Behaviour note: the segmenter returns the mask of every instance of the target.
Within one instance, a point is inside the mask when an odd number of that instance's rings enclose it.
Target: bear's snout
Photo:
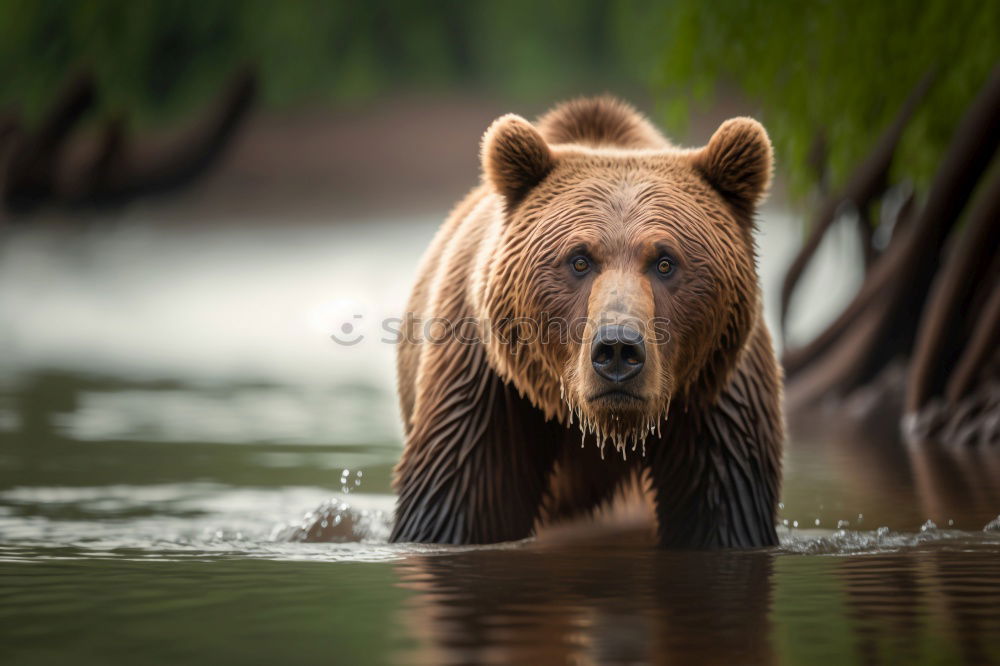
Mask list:
[[[637,376],[643,368],[646,358],[645,346],[641,332],[629,326],[617,324],[601,326],[597,331],[591,346],[591,359],[594,370],[603,379],[616,383],[623,383]]]

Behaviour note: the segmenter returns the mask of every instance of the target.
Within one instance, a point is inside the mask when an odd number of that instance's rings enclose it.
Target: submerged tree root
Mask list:
[[[952,446],[1000,446],[1000,381],[993,380],[978,387],[955,403],[942,398],[935,398],[920,410],[906,415],[902,422],[903,434],[910,443],[939,441]]]

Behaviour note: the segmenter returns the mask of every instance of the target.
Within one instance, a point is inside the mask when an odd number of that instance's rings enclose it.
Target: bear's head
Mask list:
[[[550,417],[575,422],[620,447],[635,446],[665,418],[672,402],[687,408],[713,401],[727,381],[760,314],[754,238],[754,214],[770,183],[773,150],[764,128],[752,118],[735,118],[722,123],[705,148],[676,149],[629,106],[604,99],[575,102],[556,109],[535,125],[513,114],[497,119],[482,138],[482,164],[485,183],[494,190],[502,210],[476,265],[477,314],[489,322],[488,355],[494,369]]]

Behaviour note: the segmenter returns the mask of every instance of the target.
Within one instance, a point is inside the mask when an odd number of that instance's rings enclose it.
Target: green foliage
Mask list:
[[[896,163],[897,174],[927,183],[959,117],[1000,56],[1000,3],[965,0],[758,2],[751,0],[674,0],[670,3],[634,0],[483,1],[445,0],[429,3],[387,0],[356,2],[317,0],[172,0],[125,2],[118,0],[0,0],[0,109],[13,107],[36,121],[71,71],[86,67],[95,72],[101,93],[99,112],[126,110],[139,123],[158,122],[186,112],[211,97],[238,67],[252,62],[261,74],[264,102],[271,105],[329,102],[347,103],[400,93],[443,94],[458,87],[513,98],[541,107],[566,96],[610,90],[626,93],[646,85],[655,88],[669,129],[675,133],[718,91],[740,91],[756,105],[775,142],[780,166],[800,193],[816,179],[805,159],[819,131],[825,135],[833,179],[837,184],[861,160],[917,81],[932,67],[940,72],[934,88],[908,129]]]
[[[70,71],[91,68],[99,83],[102,109],[126,109],[146,121],[157,121],[186,111],[211,96],[240,65],[253,63],[261,74],[265,103],[276,105],[321,101],[349,102],[397,92],[439,93],[458,87],[548,102],[557,97],[600,89],[609,83],[640,85],[641,76],[623,75],[612,38],[613,6],[602,0],[475,2],[448,0],[432,3],[383,0],[361,2],[241,0],[173,0],[129,2],[118,0],[6,0],[0,0],[0,107],[16,107],[30,119],[39,118]]]
[[[677,128],[692,113],[691,100],[706,102],[721,84],[735,87],[760,106],[760,112],[776,145],[779,165],[792,176],[793,187],[801,193],[816,177],[807,167],[807,154],[818,132],[825,134],[833,183],[841,183],[868,151],[922,76],[934,67],[939,74],[933,89],[907,130],[894,165],[896,177],[908,177],[923,185],[930,179],[961,115],[1000,58],[1000,3],[965,0],[844,0],[816,2],[755,2],[751,0],[676,0],[666,8],[651,12],[626,4],[631,22],[639,20],[661,36],[657,84],[669,124]]]

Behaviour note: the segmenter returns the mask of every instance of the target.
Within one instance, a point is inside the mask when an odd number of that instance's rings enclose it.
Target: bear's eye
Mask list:
[[[571,260],[571,265],[573,269],[576,273],[581,274],[585,273],[589,270],[590,266],[590,262],[586,258],[582,256],[577,256]]]
[[[672,261],[668,258],[664,257],[659,259],[656,265],[656,269],[659,274],[663,276],[669,275],[673,270],[673,265]]]

